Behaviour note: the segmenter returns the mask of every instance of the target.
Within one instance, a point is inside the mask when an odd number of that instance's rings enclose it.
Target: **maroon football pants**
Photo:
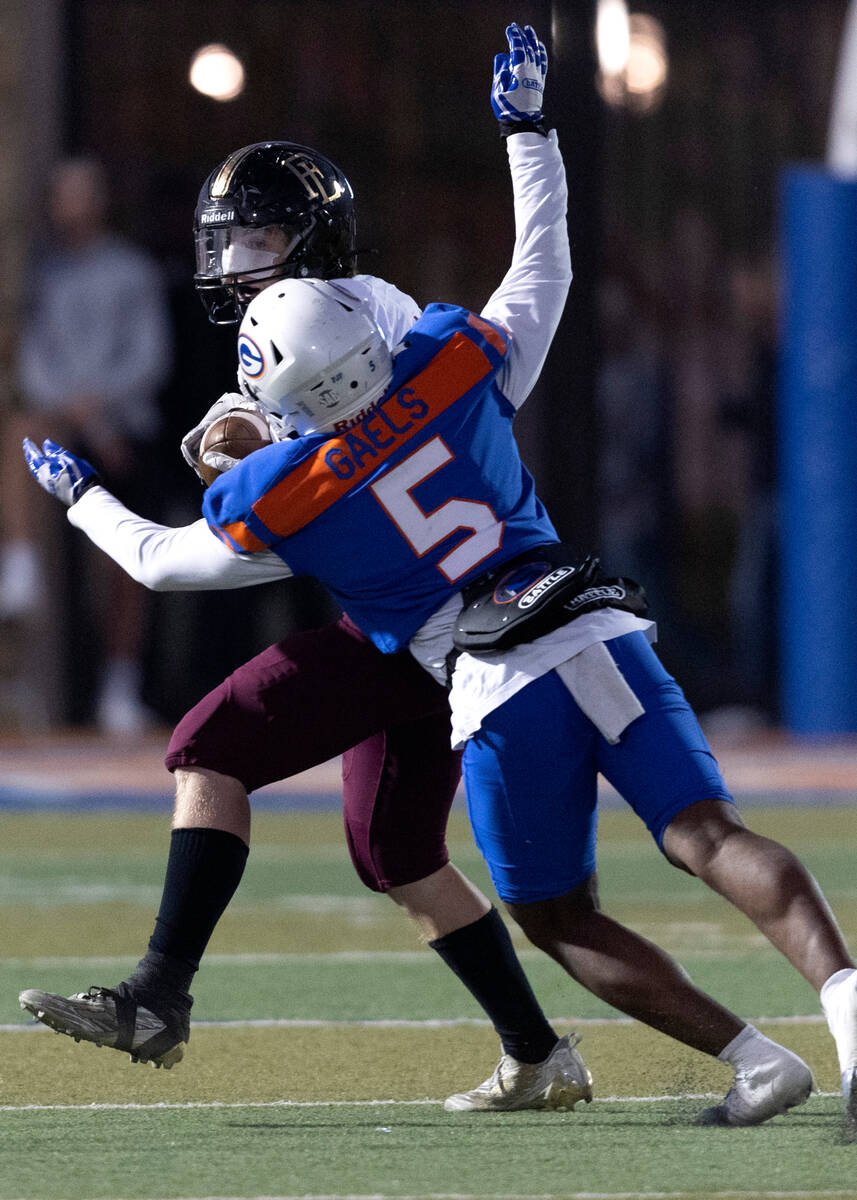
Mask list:
[[[449,862],[445,839],[446,823],[460,777],[460,753],[450,749],[450,719],[446,693],[406,651],[385,656],[344,616],[338,622],[288,637],[243,664],[182,717],[173,734],[165,761],[168,769],[202,767],[239,779],[248,792],[294,775],[342,754],[344,820],[348,845],[356,870],[367,887],[381,892],[426,877]]]

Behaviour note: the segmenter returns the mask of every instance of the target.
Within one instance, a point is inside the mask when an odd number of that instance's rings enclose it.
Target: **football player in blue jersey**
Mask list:
[[[706,1124],[754,1125],[807,1100],[813,1081],[807,1064],[695,988],[668,955],[599,910],[595,853],[596,778],[600,770],[643,819],[668,861],[701,879],[743,911],[818,991],[837,1046],[846,1094],[857,1066],[857,970],[815,881],[789,851],[744,826],[686,699],[653,654],[641,591],[629,580],[604,578],[596,560],[582,558],[561,544],[514,446],[512,423],[548,352],[570,282],[564,173],[556,139],[542,119],[540,92],[522,101],[514,60],[540,64],[543,50],[531,30],[510,28],[510,54],[495,62],[493,105],[507,133],[517,207],[526,197],[533,220],[517,220],[513,266],[479,316],[451,305],[431,305],[392,354],[367,307],[345,281],[287,280],[252,299],[241,326],[239,376],[244,392],[301,435],[260,450],[221,476],[205,494],[204,518],[235,562],[272,575],[307,574],[320,579],[385,655],[407,650],[438,681],[451,675],[453,743],[463,746],[470,818],[497,891],[527,935],[587,988],[620,1010],[734,1067],[735,1081],[723,1103],[702,1114]],[[54,447],[28,448],[32,468],[48,490],[70,490],[70,518],[132,572],[150,531],[117,533],[130,516],[111,498],[92,482],[92,468]],[[504,1086],[503,1062],[482,1087],[447,1099],[450,1110],[491,1107]],[[221,579],[239,577],[224,559]]]
[[[417,922],[421,935],[479,1001],[500,1036],[503,1052],[503,1089],[478,1099],[480,1108],[564,1108],[591,1096],[591,1077],[576,1048],[577,1035],[558,1037],[547,1021],[516,959],[507,929],[490,901],[449,862],[445,839],[446,822],[460,778],[460,753],[450,747],[447,691],[427,676],[407,651],[386,656],[345,615],[337,622],[286,638],[241,667],[184,716],[171,740],[166,763],[177,779],[174,824],[162,903],[148,951],[129,981],[70,999],[29,992],[30,1008],[69,1033],[131,1051],[138,1060],[168,1066],[179,1059],[188,1033],[189,984],[212,930],[239,882],[249,841],[250,791],[342,754],[344,818],[349,851],[362,882],[375,891],[385,892]],[[354,274],[356,226],[352,190],[341,170],[315,150],[291,142],[269,141],[242,147],[212,171],[201,189],[194,221],[197,291],[214,324],[238,323],[253,295],[287,277],[347,278],[350,293],[365,302],[392,348],[421,314],[416,301],[379,277]],[[195,550],[182,532],[151,528],[131,573],[153,588],[244,586],[272,577],[270,564],[221,583],[224,549],[209,533]],[[243,394],[223,396],[183,439],[182,453],[197,471],[202,435],[214,420],[232,408],[259,408]],[[532,64],[519,54],[513,71],[541,88],[546,63]],[[66,502],[77,500],[80,485],[70,464],[67,493],[56,485]],[[283,424],[269,414],[276,436],[286,436]]]

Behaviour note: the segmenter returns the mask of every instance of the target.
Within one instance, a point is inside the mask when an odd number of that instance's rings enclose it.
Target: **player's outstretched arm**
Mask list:
[[[291,573],[288,567],[273,555],[237,556],[216,538],[202,519],[186,527],[173,528],[159,525],[133,513],[99,484],[99,477],[90,463],[49,440],[45,441],[41,449],[29,438],[22,444],[27,465],[40,486],[67,506],[69,520],[134,579],[151,590],[166,591],[236,588],[288,577]]]
[[[532,27],[513,24],[507,28],[508,53],[495,56],[490,103],[507,146],[514,195],[515,239],[512,261],[504,279],[482,310],[482,315],[505,328],[511,335],[509,351],[497,384],[516,408],[523,403],[538,378],[560,319],[572,279],[567,222],[567,183],[555,132],[547,129],[544,106],[547,52]]]
[[[103,488],[92,488],[81,501],[69,510],[69,521],[83,532],[137,582],[154,591],[195,591],[233,589],[290,577],[291,571],[276,555],[269,553],[241,556],[236,554],[214,535],[205,520],[201,519],[182,527],[163,526],[135,514]]]

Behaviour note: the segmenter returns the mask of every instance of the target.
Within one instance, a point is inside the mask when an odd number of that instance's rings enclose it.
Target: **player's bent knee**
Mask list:
[[[404,887],[431,876],[448,865],[449,857],[443,827],[432,832],[425,832],[417,840],[397,829],[378,832],[371,822],[361,822],[346,814],[345,827],[346,841],[353,866],[363,885],[374,892],[387,893],[393,888]]]
[[[523,904],[506,903],[507,910],[531,942],[539,948],[549,952],[559,943],[574,939],[580,931],[584,930],[594,914],[600,910],[597,885],[597,877],[595,872],[573,890],[559,897]]]
[[[671,864],[693,875],[699,875],[721,850],[730,836],[747,828],[733,803],[717,799],[699,801],[689,806],[675,816],[664,833],[662,843],[663,853]]]
[[[450,862],[445,852],[441,855],[431,858],[422,857],[419,862],[401,869],[394,863],[376,862],[352,851],[351,855],[352,863],[357,874],[364,886],[377,893],[388,894],[397,889],[407,888],[440,871]]]

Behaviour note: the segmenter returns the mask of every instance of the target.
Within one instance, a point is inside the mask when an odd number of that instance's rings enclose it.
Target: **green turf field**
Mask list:
[[[606,908],[671,950],[703,987],[809,1059],[820,1091],[801,1109],[752,1130],[696,1129],[693,1116],[730,1082],[726,1067],[627,1021],[573,984],[554,964],[517,942],[542,1004],[561,1032],[576,1026],[595,1081],[596,1101],[572,1114],[446,1114],[440,1103],[447,1093],[480,1083],[496,1064],[498,1041],[475,1005],[388,900],[363,892],[349,865],[337,814],[266,814],[255,820],[253,853],[239,893],[217,931],[195,987],[195,1027],[185,1061],[169,1072],[129,1064],[125,1055],[72,1041],[30,1024],[15,998],[24,986],[67,992],[118,982],[145,947],[159,897],[169,829],[164,816],[4,814],[0,867],[0,1200],[116,1200],[212,1197],[425,1197],[488,1198],[605,1197],[857,1197],[857,1148],[841,1121],[835,1053],[813,992],[730,907],[662,861],[630,815],[608,812],[601,818],[602,899]],[[857,881],[853,867],[857,816],[848,809],[750,811],[751,824],[794,847],[818,876],[849,935],[857,928]],[[490,889],[462,817],[455,818],[452,839],[455,861]]]

